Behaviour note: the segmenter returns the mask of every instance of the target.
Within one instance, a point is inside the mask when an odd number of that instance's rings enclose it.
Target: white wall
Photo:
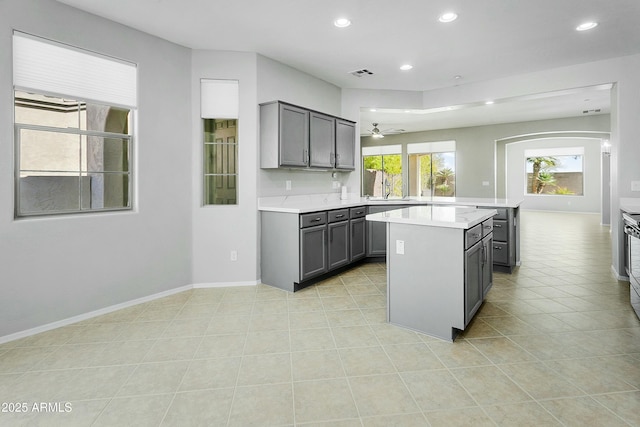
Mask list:
[[[201,285],[225,285],[255,283],[258,279],[258,249],[257,174],[259,149],[258,142],[257,77],[257,55],[253,53],[229,52],[217,52],[197,50],[192,53],[192,69],[191,92],[193,113],[191,122],[193,135],[192,141],[191,176],[193,235],[192,266],[194,283]],[[204,79],[231,79],[239,81],[238,159],[238,205],[203,206],[203,171],[202,122],[200,118],[200,81]],[[233,250],[237,251],[237,261],[231,261],[229,253]]]
[[[37,327],[120,303],[191,284],[191,246],[190,185],[191,145],[189,71],[190,51],[179,46],[49,0],[2,0],[0,4],[0,106],[0,194],[0,337]],[[135,130],[135,210],[130,212],[94,214],[13,220],[13,136],[12,29],[29,33],[138,63],[139,110]]]
[[[280,100],[328,114],[343,117],[341,113],[341,90],[336,86],[266,57],[258,55],[258,103],[263,103]],[[331,172],[323,171],[305,171],[286,169],[260,169],[259,174],[259,189],[258,193],[260,197],[280,195],[311,194],[338,192],[332,188],[332,179]],[[353,173],[345,172],[339,172],[336,181],[341,183],[346,182]],[[292,181],[292,187],[290,191],[285,190],[285,182],[288,180]]]
[[[601,197],[601,139],[571,138],[548,138],[546,139],[531,139],[507,144],[506,152],[507,198],[512,199],[523,199],[522,209],[556,211],[600,213]],[[525,150],[537,149],[564,148],[575,147],[584,148],[583,163],[583,195],[578,196],[564,195],[532,195],[526,193],[525,156]]]

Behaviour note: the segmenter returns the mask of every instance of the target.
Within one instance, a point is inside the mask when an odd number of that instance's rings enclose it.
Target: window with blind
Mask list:
[[[137,70],[134,64],[14,31],[13,41],[14,118],[15,138],[15,216],[20,217],[38,215],[77,213],[132,209],[132,182],[133,122],[136,105]]]
[[[203,130],[203,205],[238,205],[238,125],[239,97],[238,80],[223,80],[201,79],[201,114]]]

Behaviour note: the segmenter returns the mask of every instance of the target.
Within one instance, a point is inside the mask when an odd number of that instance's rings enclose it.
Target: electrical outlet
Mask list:
[[[396,254],[398,254],[403,255],[405,250],[405,242],[402,240],[396,240]]]
[[[230,260],[233,261],[237,261],[237,251],[235,250],[231,250],[230,255]]]
[[[631,184],[631,191],[636,192],[640,191],[640,181],[632,181]]]
[[[285,183],[285,189],[288,191],[290,191],[292,187],[291,182],[291,180],[286,180]]]
[[[332,188],[335,189],[339,189],[340,187],[340,182],[338,181],[333,181],[332,184]]]

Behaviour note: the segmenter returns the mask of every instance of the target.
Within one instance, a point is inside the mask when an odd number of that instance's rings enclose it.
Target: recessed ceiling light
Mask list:
[[[442,14],[438,19],[440,22],[447,23],[451,22],[457,19],[458,15],[456,13],[452,12],[449,12]]]
[[[585,22],[576,27],[576,30],[579,31],[586,31],[594,28],[599,24],[596,22]]]
[[[370,112],[375,112],[378,110],[374,108],[372,108],[371,107]]]
[[[494,104],[494,101],[493,100],[489,100],[485,102],[485,105],[490,105]]]
[[[349,19],[345,18],[339,18],[334,21],[334,25],[339,28],[343,28],[347,27],[351,25],[351,21]]]
[[[410,70],[414,67],[413,66],[409,64],[405,64],[400,67],[401,70],[406,71]]]

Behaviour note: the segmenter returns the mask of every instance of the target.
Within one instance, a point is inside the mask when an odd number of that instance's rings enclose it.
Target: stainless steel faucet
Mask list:
[[[385,190],[384,199],[388,199],[389,196],[391,192],[391,186],[388,180],[386,178],[384,181]]]

